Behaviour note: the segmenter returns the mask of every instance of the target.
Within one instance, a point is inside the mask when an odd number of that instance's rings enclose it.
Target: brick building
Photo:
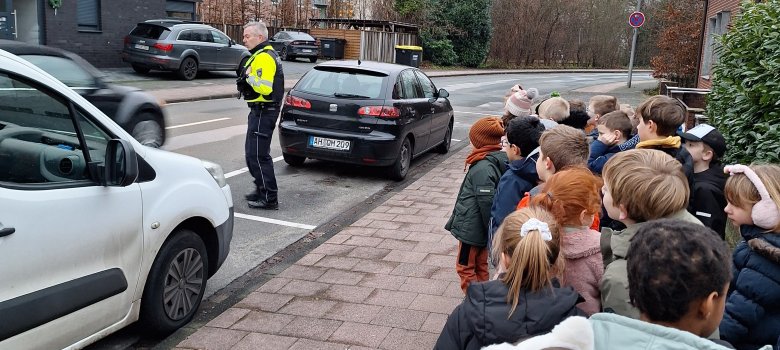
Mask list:
[[[740,6],[740,0],[705,0],[705,14],[703,26],[703,35],[702,39],[698,71],[698,88],[711,88],[710,74],[713,64],[719,60],[715,49],[717,45],[714,37],[724,34],[728,29],[732,19],[738,14]]]
[[[122,48],[124,38],[133,28],[136,23],[149,19],[166,18],[176,18],[190,20],[195,20],[195,3],[201,0],[19,0],[0,0],[0,38],[58,47],[77,53],[98,67],[118,67],[125,66],[119,55]],[[58,4],[62,4],[58,9],[52,8]]]

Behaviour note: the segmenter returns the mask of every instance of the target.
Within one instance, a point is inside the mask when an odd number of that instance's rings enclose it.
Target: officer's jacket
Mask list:
[[[281,103],[284,93],[284,76],[281,61],[273,47],[266,40],[251,50],[252,54],[243,67],[244,71],[245,81],[251,87],[251,91],[244,91],[244,97],[247,102],[268,102]]]

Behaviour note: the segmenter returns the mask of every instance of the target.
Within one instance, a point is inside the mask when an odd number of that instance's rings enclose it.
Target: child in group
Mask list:
[[[587,112],[587,108],[584,102],[580,100],[574,99],[576,100],[569,100],[570,109],[568,117],[560,121],[559,124],[567,125],[572,127],[576,129],[584,131],[590,118]]]
[[[506,99],[503,117],[502,120],[505,126],[509,125],[509,121],[514,118],[527,116],[531,114],[531,107],[534,99],[538,94],[538,90],[535,88],[530,88],[526,91],[521,89],[513,93]]]
[[[731,276],[731,268],[728,262],[729,247],[709,229],[703,226],[678,220],[664,219],[654,221],[642,226],[630,242],[627,269],[628,282],[631,286],[629,299],[638,309],[641,315],[638,320],[610,313],[596,313],[588,319],[580,317],[571,317],[555,327],[551,333],[530,339],[516,345],[504,344],[483,348],[487,350],[521,350],[560,349],[579,350],[636,349],[721,350],[732,349],[726,341],[705,339],[716,330],[724,314],[724,306]],[[760,350],[773,350],[770,345]]]
[[[710,227],[725,239],[726,215],[723,210],[727,205],[724,193],[724,188],[727,179],[723,171],[723,167],[720,163],[720,159],[725,154],[727,147],[724,138],[716,128],[707,124],[701,124],[680,135],[685,141],[685,148],[692,157],[694,169],[694,184],[692,197],[693,201],[690,206],[691,212],[706,226]]]
[[[630,138],[633,127],[629,118],[623,111],[613,111],[602,116],[598,119],[597,124],[598,138],[590,144],[590,155],[588,161],[588,168],[594,173],[600,175],[604,165],[609,159],[620,151],[619,145],[626,142]]]
[[[573,167],[556,173],[545,182],[542,192],[531,199],[531,206],[540,206],[550,211],[562,227],[561,246],[561,252],[565,260],[562,283],[573,287],[586,301],[576,305],[588,315],[601,311],[599,284],[604,271],[600,247],[600,233],[590,228],[594,218],[601,208],[600,190],[603,182],[585,167]]]
[[[560,247],[560,230],[552,215],[543,209],[530,207],[514,212],[507,217],[499,228],[494,243],[494,249],[506,271],[499,279],[483,283],[474,283],[469,286],[465,300],[450,314],[434,348],[442,350],[478,349],[484,346],[506,342],[514,342],[551,331],[554,326],[570,316],[584,315],[575,305],[583,299],[570,287],[561,287],[557,279],[553,277],[553,266],[558,258]]]
[[[663,218],[672,218],[702,224],[686,210],[690,191],[680,164],[670,156],[657,150],[640,149],[620,152],[608,161],[603,170],[603,204],[609,216],[627,226],[625,230],[615,231],[609,228],[602,228],[601,250],[604,261],[605,271],[600,284],[602,310],[633,318],[639,318],[640,314],[638,309],[629,303],[629,292],[626,268],[626,259],[630,259],[627,248],[643,222]]]
[[[693,161],[690,155],[682,145],[680,137],[676,135],[678,129],[685,121],[686,114],[685,109],[679,100],[663,95],[657,95],[651,97],[640,104],[635,112],[638,121],[637,132],[640,142],[636,145],[636,149],[655,149],[663,151],[679,161],[683,166],[684,173],[691,189],[693,188]]]
[[[538,183],[538,176],[536,172],[536,164],[539,154],[539,139],[545,129],[538,118],[526,115],[511,120],[506,128],[506,134],[507,142],[504,147],[509,162],[507,171],[502,175],[496,189],[491,209],[490,228],[488,232],[488,251],[490,251],[493,235],[508,214],[515,210],[518,202],[523,194],[531,190]]]
[[[559,123],[568,117],[570,112],[570,106],[568,101],[559,96],[555,96],[542,101],[537,107],[538,115],[540,119],[547,119]]]
[[[586,128],[586,132],[595,138],[597,137],[595,131],[598,119],[605,114],[618,110],[619,106],[617,98],[613,96],[605,95],[595,95],[590,98],[588,105],[587,112],[590,117],[588,124]]]
[[[775,344],[780,336],[780,269],[780,188],[780,165],[734,165],[725,167],[725,171],[731,174],[726,183],[725,194],[728,203],[725,211],[732,223],[739,226],[739,230],[743,239],[737,246],[733,254],[734,273],[726,305],[726,313],[720,325],[721,338],[733,344],[738,350],[755,349],[765,344]]]
[[[506,168],[507,154],[501,151],[501,139],[504,134],[504,128],[500,119],[496,117],[483,117],[473,124],[469,132],[469,138],[473,148],[466,160],[465,165],[468,171],[463,181],[451,216],[445,227],[459,242],[459,251],[456,263],[456,270],[460,278],[462,291],[465,293],[469,283],[476,281],[485,281],[489,279],[488,265],[487,236],[489,227],[490,211],[497,184]]]

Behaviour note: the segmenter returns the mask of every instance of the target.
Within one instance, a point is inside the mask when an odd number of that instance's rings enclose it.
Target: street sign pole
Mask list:
[[[630,24],[634,27],[632,45],[629,65],[628,72],[628,78],[627,87],[631,89],[632,81],[633,66],[634,60],[638,34],[638,28],[643,24],[644,20],[644,16],[642,15],[641,19],[638,23],[634,23],[633,18],[633,13],[629,20]],[[636,13],[641,13],[641,8],[642,0],[638,0]]]

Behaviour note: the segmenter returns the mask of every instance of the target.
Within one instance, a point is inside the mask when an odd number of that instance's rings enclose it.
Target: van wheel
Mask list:
[[[285,162],[289,165],[294,167],[303,165],[306,159],[306,157],[293,155],[287,153],[283,153],[283,158]]]
[[[151,69],[148,67],[136,64],[132,64],[132,69],[136,72],[140,74],[145,74],[149,73]]]
[[[152,266],[145,285],[140,313],[144,324],[150,331],[162,334],[170,333],[191,321],[195,314],[200,304],[204,294],[208,275],[208,259],[205,246],[201,238],[192,231],[185,229],[178,229],[173,235],[162,247]]]
[[[437,146],[435,150],[437,153],[444,154],[448,153],[449,150],[451,146],[452,135],[453,129],[453,124],[454,126],[453,120],[450,120],[443,142]]]
[[[408,137],[404,139],[404,140],[401,146],[395,163],[390,168],[390,178],[397,181],[401,181],[405,178],[408,173],[411,161],[412,156],[412,152],[411,143]]]
[[[162,146],[165,140],[165,132],[161,123],[154,114],[148,112],[144,112],[134,117],[137,120],[130,130],[131,135],[141,144],[149,147],[158,148]]]
[[[198,72],[198,64],[196,60],[192,57],[186,57],[182,62],[177,73],[177,74],[181,79],[189,81],[189,80],[193,80],[196,76]]]

